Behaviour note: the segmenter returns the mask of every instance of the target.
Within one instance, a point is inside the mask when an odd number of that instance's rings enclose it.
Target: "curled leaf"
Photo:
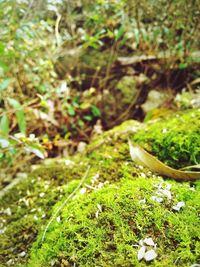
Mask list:
[[[169,177],[176,180],[193,180],[200,179],[200,172],[186,171],[177,170],[170,167],[166,165],[140,147],[139,145],[135,144],[133,145],[129,139],[129,144],[130,154],[133,161],[138,164],[144,166],[148,168],[153,172],[155,172],[161,175]]]

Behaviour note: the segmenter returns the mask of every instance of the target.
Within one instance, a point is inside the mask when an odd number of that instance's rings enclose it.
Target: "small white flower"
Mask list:
[[[147,251],[144,256],[144,258],[146,261],[150,261],[154,260],[157,256],[156,252],[152,249],[148,251]]]

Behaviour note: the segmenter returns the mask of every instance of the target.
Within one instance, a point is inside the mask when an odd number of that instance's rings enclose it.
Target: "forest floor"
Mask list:
[[[0,253],[1,266],[123,266],[183,266],[188,267],[196,263],[200,263],[200,241],[199,237],[200,227],[199,211],[200,207],[200,181],[183,181],[179,182],[159,175],[144,167],[136,164],[131,160],[128,143],[128,138],[137,143],[157,157],[163,162],[177,169],[190,165],[195,165],[199,160],[200,134],[199,129],[200,109],[191,109],[186,111],[175,113],[143,123],[132,120],[103,133],[97,137],[87,146],[85,151],[72,157],[47,161],[37,167],[23,180],[16,184],[1,196],[1,244]]]

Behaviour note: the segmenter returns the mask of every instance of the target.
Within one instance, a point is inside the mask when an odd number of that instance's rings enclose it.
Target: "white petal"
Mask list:
[[[80,194],[85,194],[87,190],[87,189],[83,187],[83,188],[80,189]]]
[[[181,201],[182,202],[179,202],[171,208],[174,210],[179,211],[180,211],[181,208],[185,206],[185,202]]]
[[[145,248],[143,245],[139,250],[137,255],[138,257],[138,259],[139,261],[143,259],[145,254]]]
[[[97,207],[100,212],[102,212],[102,208],[100,204],[97,204]]]
[[[158,203],[159,203],[163,202],[163,198],[162,197],[152,196],[150,199]]]
[[[139,245],[142,246],[144,245],[143,242],[142,238],[139,242]]]
[[[17,255],[20,257],[23,257],[27,254],[25,253],[27,252],[23,251]]]
[[[157,255],[153,249],[151,250],[149,250],[149,251],[145,253],[144,258],[146,261],[150,261],[155,259],[157,256]]]
[[[140,200],[139,201],[140,204],[145,204],[146,203],[146,199],[142,199]]]
[[[150,246],[154,246],[155,244],[152,238],[146,238],[143,240],[146,245]]]

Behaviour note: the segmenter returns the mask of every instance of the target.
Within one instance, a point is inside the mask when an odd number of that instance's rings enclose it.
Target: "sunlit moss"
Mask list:
[[[176,266],[188,266],[199,261],[200,248],[198,235],[200,231],[198,219],[200,182],[194,183],[195,190],[191,190],[189,183],[182,184],[171,181],[172,187],[172,201],[165,199],[161,205],[150,199],[155,193],[157,185],[161,183],[162,179],[150,173],[148,169],[138,168],[132,161],[129,154],[128,137],[154,152],[159,158],[176,167],[187,163],[181,159],[185,152],[189,159],[187,165],[198,162],[199,134],[199,110],[192,110],[153,123],[141,124],[134,121],[128,121],[96,138],[88,147],[85,154],[79,155],[72,158],[74,165],[59,164],[55,158],[55,164],[48,166],[44,166],[33,172],[29,177],[6,194],[1,202],[3,223],[6,228],[5,232],[1,235],[0,253],[2,266],[6,266],[8,261],[12,260],[11,266],[27,266],[30,255],[30,249],[38,234],[37,242],[33,246],[29,266],[58,266],[75,263],[79,266],[147,266],[144,261],[137,263],[137,250],[135,246],[140,239],[151,236],[158,245],[157,251],[158,256],[151,266]],[[91,182],[94,176],[98,176],[96,186],[103,184],[103,188],[98,190],[88,189],[87,193],[69,202],[59,213],[60,221],[55,218],[47,232],[44,242],[41,245],[41,237],[49,219],[55,211],[80,182],[88,165],[92,166],[85,182],[90,186],[94,186]],[[172,211],[172,206],[179,201],[185,201],[185,208],[179,212]],[[102,206],[102,210],[97,217],[98,205]],[[11,215],[4,213],[7,208],[11,208]],[[27,252],[23,258],[19,256],[22,251]],[[174,149],[170,150],[171,144],[176,144]],[[142,205],[139,201],[145,199],[146,203]],[[191,160],[195,155],[195,161]]]
[[[171,115],[167,118],[156,121],[151,122],[143,129],[137,132],[137,134],[133,137],[134,141],[141,144],[146,148],[155,154],[160,160],[165,162],[173,167],[177,168],[200,163],[200,109],[192,110],[186,111]]]
[[[131,172],[127,176],[127,171],[121,181],[113,184],[84,196],[80,196],[65,207],[60,214],[61,221],[57,222],[56,219],[49,228],[44,242],[42,244],[40,235],[32,250],[31,259],[28,266],[60,266],[62,262],[68,262],[69,265],[75,263],[79,266],[147,266],[144,261],[138,262],[137,257],[138,247],[137,247],[139,240],[148,237],[152,237],[157,244],[157,249],[158,257],[150,266],[185,266],[190,263],[197,261],[199,253],[199,236],[200,226],[197,211],[200,207],[198,199],[200,196],[200,191],[194,192],[190,190],[190,186],[186,183],[182,185],[172,182],[172,186],[171,190],[173,198],[171,201],[166,198],[161,205],[150,199],[155,194],[158,184],[162,182],[158,179],[131,178]],[[180,212],[173,211],[172,206],[178,200],[185,201],[185,208]],[[145,203],[140,202],[145,199]]]

